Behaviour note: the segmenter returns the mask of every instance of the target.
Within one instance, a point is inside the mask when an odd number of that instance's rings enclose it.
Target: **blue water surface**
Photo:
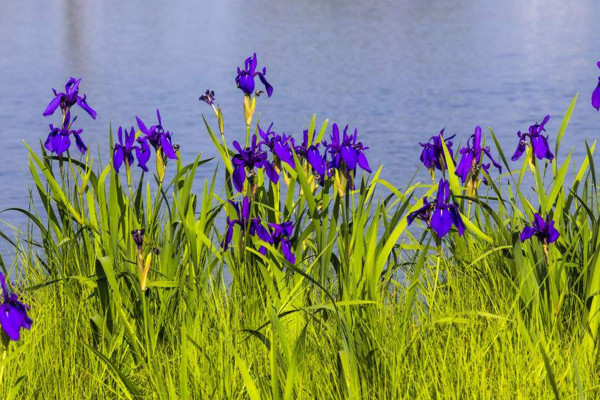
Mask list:
[[[596,63],[600,57],[599,1],[589,0],[536,0],[356,1],[338,0],[271,1],[226,0],[210,1],[91,1],[75,0],[37,1],[0,1],[0,115],[1,127],[0,209],[28,204],[30,182],[24,141],[35,146],[48,134],[48,124],[57,121],[58,116],[43,118],[42,113],[52,96],[51,88],[61,88],[70,76],[83,77],[81,89],[98,113],[97,121],[82,113],[77,122],[91,151],[109,159],[108,126],[133,126],[136,115],[152,123],[159,107],[166,127],[180,145],[184,160],[191,161],[199,151],[210,157],[216,155],[201,119],[201,112],[212,118],[209,107],[197,99],[207,88],[213,89],[225,115],[228,140],[244,136],[242,95],[234,84],[235,68],[256,51],[260,67],[267,66],[267,77],[276,89],[272,98],[261,97],[258,105],[264,125],[274,121],[274,130],[300,135],[316,111],[319,119],[359,128],[360,139],[370,147],[368,154],[371,166],[384,165],[383,177],[402,188],[418,166],[419,144],[444,127],[464,142],[477,125],[494,127],[509,156],[516,145],[516,133],[550,113],[553,117],[547,126],[550,137],[556,135],[562,116],[573,96],[580,91],[580,101],[573,115],[564,143],[574,149],[575,160],[585,157],[583,141],[597,138],[600,116],[589,103],[599,72]],[[23,227],[26,221],[19,213],[0,213],[3,222]],[[199,171],[199,178],[211,176],[215,162]],[[3,253],[10,253],[10,248],[1,246]]]

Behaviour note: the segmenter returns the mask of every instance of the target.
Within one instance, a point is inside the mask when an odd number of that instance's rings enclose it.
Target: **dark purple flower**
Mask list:
[[[428,170],[437,169],[441,171],[445,170],[447,163],[446,163],[442,144],[443,134],[445,129],[441,129],[439,135],[431,137],[428,143],[419,143],[423,148],[420,159]],[[451,139],[455,137],[454,135],[448,138],[447,138],[445,142],[451,157],[453,158],[452,143]]]
[[[549,214],[546,218],[546,220],[543,219],[539,213],[535,213],[533,223],[531,227],[528,226],[524,228],[520,236],[520,239],[522,242],[529,239],[534,235],[538,237],[544,244],[548,244],[554,242],[559,238],[560,234],[554,227],[554,221],[550,219]]]
[[[271,130],[273,124],[272,122],[265,133],[258,125],[259,134],[262,139],[258,144],[261,146],[265,146],[280,160],[295,168],[295,164],[292,153],[291,145],[292,141],[292,137],[285,134],[279,135]]]
[[[295,263],[295,256],[292,252],[291,247],[291,243],[289,239],[293,234],[293,224],[289,221],[281,224],[269,223],[270,232],[268,238],[260,238],[277,248],[280,244],[282,253],[286,260],[293,264]],[[266,248],[262,247],[260,250],[261,254],[266,254]]]
[[[597,86],[593,92],[592,97],[592,103],[593,107],[600,111],[600,78],[599,76]],[[600,61],[598,61],[597,65],[599,69],[600,67]]]
[[[70,135],[73,135],[75,139],[76,145],[81,153],[85,154],[88,149],[81,138],[82,129],[76,130],[71,129],[72,125],[75,121],[77,117],[75,117],[71,123],[70,118],[70,112],[67,112],[64,119],[62,127],[54,127],[53,124],[49,124],[50,131],[44,145],[47,150],[60,156],[63,153],[69,149],[71,144]]]
[[[451,229],[452,225],[456,226],[459,236],[462,236],[465,228],[458,207],[455,203],[450,203],[450,191],[448,181],[442,179],[439,183],[437,197],[433,202],[429,203],[425,197],[423,200],[424,204],[422,207],[408,215],[407,220],[409,226],[416,218],[426,222],[427,226],[432,229],[438,238],[444,237]]]
[[[145,231],[144,229],[139,229],[135,230],[132,230],[131,232],[134,242],[137,246],[138,252],[141,252],[143,244]]]
[[[348,172],[355,172],[357,165],[368,172],[372,172],[364,152],[368,147],[364,146],[361,142],[357,142],[357,128],[351,136],[347,134],[348,128],[348,124],[344,129],[342,138],[340,134],[337,124],[333,124],[333,132],[330,136],[331,143],[323,142],[327,150],[331,157],[331,167],[338,169],[342,168],[342,164]]]
[[[245,61],[245,67],[242,71],[238,66],[237,71],[237,75],[235,79],[237,86],[248,96],[254,92],[255,86],[255,78],[257,75],[265,87],[265,88],[270,98],[273,92],[273,87],[268,82],[265,77],[266,72],[266,68],[263,68],[262,71],[256,72],[257,62],[256,52],[252,57],[248,57]]]
[[[233,145],[238,153],[233,156],[232,161],[234,168],[233,176],[232,177],[234,185],[238,191],[242,191],[246,177],[252,182],[255,174],[254,168],[265,168],[267,175],[272,182],[277,183],[279,179],[279,175],[275,170],[272,164],[268,161],[266,152],[260,150],[257,143],[257,136],[253,134],[251,145],[250,147],[242,148],[238,142],[234,140]]]
[[[541,124],[534,124],[529,127],[529,131],[526,133],[516,132],[519,138],[519,142],[516,150],[511,160],[515,161],[519,159],[525,151],[528,144],[530,144],[532,148],[532,157],[535,157],[541,160],[545,158],[552,162],[554,155],[550,149],[547,136],[541,135],[545,130],[545,125],[549,120],[551,116],[547,115]],[[529,137],[529,143],[526,141]]]
[[[153,146],[156,151],[162,150],[167,157],[171,159],[177,159],[177,155],[171,143],[171,132],[165,131],[162,125],[161,116],[159,111],[157,108],[157,114],[158,124],[147,128],[143,122],[139,117],[136,117],[140,130],[146,137],[136,139],[141,145],[145,140]]]
[[[86,103],[86,94],[82,98],[78,92],[79,86],[81,79],[76,79],[71,77],[65,86],[65,92],[57,92],[54,88],[53,90],[55,97],[49,104],[43,114],[45,116],[52,115],[59,106],[65,115],[73,105],[77,104],[89,114],[95,120],[97,113]]]
[[[243,232],[247,232],[251,235],[258,235],[263,240],[268,242],[271,237],[266,229],[261,224],[260,218],[250,218],[250,203],[247,197],[245,197],[240,204],[229,200],[229,202],[234,208],[236,212],[237,218],[232,220],[227,216],[227,230],[222,245],[224,250],[227,250],[232,239],[235,225],[238,225]]]
[[[216,92],[207,89],[204,95],[199,96],[199,100],[205,102],[211,106],[212,107],[214,107],[215,93]]]
[[[9,292],[6,284],[4,275],[0,272],[0,283],[3,293],[3,301],[0,307],[0,324],[10,340],[16,341],[20,339],[20,328],[30,329],[33,321],[27,314],[29,310],[29,306],[20,302],[17,295]]]
[[[481,128],[477,126],[473,135],[471,135],[467,142],[467,146],[459,150],[462,157],[456,169],[455,174],[461,178],[463,185],[471,175],[472,181],[476,180],[480,169],[484,169],[488,173],[490,165],[488,164],[482,164],[483,156],[485,154],[494,166],[501,172],[502,168],[500,164],[495,161],[490,152],[490,147],[481,147]],[[485,179],[483,183],[488,183]]]

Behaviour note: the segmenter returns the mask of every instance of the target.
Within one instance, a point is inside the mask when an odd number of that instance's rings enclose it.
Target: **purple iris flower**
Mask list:
[[[269,223],[270,231],[271,231],[266,241],[265,238],[261,238],[272,245],[276,248],[281,244],[281,250],[286,260],[293,264],[295,263],[295,256],[292,252],[291,247],[291,243],[289,239],[293,234],[293,224],[289,221],[281,224]],[[260,250],[261,254],[266,254],[266,248],[262,247]]]
[[[313,171],[318,178],[321,186],[324,186],[325,178],[331,176],[331,167],[327,160],[326,148],[324,154],[321,154],[319,150],[320,143],[309,145],[308,142],[308,130],[304,130],[303,135],[303,143],[297,146],[293,138],[291,140],[291,145],[298,156],[301,160],[306,162],[311,166]]]
[[[455,174],[461,178],[463,185],[471,173],[471,179],[475,180],[481,167],[489,176],[489,170],[490,164],[482,164],[483,155],[486,155],[493,165],[501,172],[503,167],[493,158],[490,152],[490,147],[481,147],[481,136],[482,134],[480,126],[476,126],[474,134],[470,136],[467,142],[467,146],[459,150],[462,157],[456,169]],[[484,178],[484,183],[488,183]]]
[[[113,154],[113,165],[116,171],[119,172],[120,167],[125,161],[129,167],[134,163],[134,150],[136,146],[134,146],[135,140],[135,130],[132,126],[130,133],[127,133],[127,129],[125,129],[125,140],[123,140],[123,128],[119,127],[118,131],[118,135],[119,143],[115,144]]]
[[[270,98],[273,92],[273,87],[268,82],[265,77],[266,72],[266,68],[263,68],[262,71],[256,72],[257,62],[256,52],[252,57],[248,57],[245,61],[245,67],[242,71],[238,66],[237,71],[237,75],[235,79],[237,85],[246,95],[250,96],[254,92],[255,86],[255,77],[258,76],[265,88]]]
[[[446,163],[442,143],[443,135],[445,129],[442,129],[438,135],[433,137],[426,143],[419,143],[423,148],[420,159],[429,170],[437,169],[441,171],[445,170]],[[457,135],[453,135],[446,139],[446,145],[451,156],[453,159],[452,142],[451,140]]]
[[[429,228],[433,230],[438,238],[444,237],[451,229],[452,225],[456,226],[459,236],[462,236],[465,228],[458,207],[455,203],[450,203],[450,191],[448,181],[443,179],[439,181],[437,197],[433,202],[429,203],[425,197],[423,200],[424,204],[422,207],[408,215],[407,220],[409,226],[415,219],[419,219],[425,222]]]
[[[263,139],[259,142],[259,146],[265,146],[278,158],[282,161],[295,168],[295,164],[291,149],[292,137],[285,134],[280,135],[272,131],[273,122],[271,124],[265,133],[258,125],[259,136]]]
[[[169,159],[177,159],[177,155],[171,143],[171,132],[165,131],[162,125],[161,116],[159,111],[157,108],[157,114],[158,124],[148,128],[139,117],[136,117],[139,128],[142,133],[144,133],[145,137],[136,139],[142,145],[144,141],[148,141],[154,148],[157,152],[160,148]]]
[[[0,283],[3,293],[3,301],[0,307],[0,324],[10,340],[16,341],[20,339],[20,328],[30,329],[33,321],[27,314],[29,310],[29,306],[20,302],[17,295],[8,291],[4,275],[0,272]]]
[[[600,111],[600,78],[599,76],[597,86],[593,92],[592,97],[592,103],[593,107]],[[597,65],[599,69],[600,67],[600,61],[598,61]]]
[[[515,161],[519,159],[525,151],[528,144],[527,139],[528,138],[532,148],[532,155],[541,160],[545,158],[552,162],[554,155],[550,149],[547,136],[541,135],[545,130],[545,124],[550,120],[550,115],[546,115],[541,124],[530,125],[528,133],[521,133],[521,131],[517,132],[519,138],[519,142],[516,150],[511,160]]]
[[[357,128],[351,136],[347,134],[348,128],[348,124],[344,129],[342,138],[340,134],[337,124],[333,124],[333,132],[330,136],[331,143],[323,142],[327,149],[331,157],[331,165],[333,168],[340,169],[343,163],[348,171],[355,172],[357,165],[369,173],[372,172],[364,152],[368,147],[364,146],[361,142],[357,142]]]
[[[233,182],[237,190],[241,192],[247,177],[251,183],[253,181],[255,173],[254,168],[265,168],[267,175],[272,182],[277,183],[279,179],[279,175],[275,170],[272,164],[268,161],[266,152],[260,150],[257,141],[257,136],[253,134],[251,145],[250,147],[242,148],[238,142],[234,140],[233,145],[238,153],[233,156],[232,161],[234,168],[233,177]]]
[[[528,226],[524,228],[520,236],[522,242],[529,239],[533,236],[537,236],[544,244],[548,244],[554,242],[559,238],[560,234],[554,227],[554,221],[550,219],[549,214],[546,218],[546,220],[543,219],[539,213],[535,213],[533,223],[531,227]]]
[[[52,89],[55,97],[48,105],[43,114],[45,116],[52,115],[59,106],[64,114],[67,113],[73,105],[77,104],[83,109],[94,119],[96,119],[97,113],[86,103],[86,94],[82,98],[78,92],[81,79],[76,79],[71,77],[65,86],[65,92],[58,92],[54,89]]]
[[[248,198],[244,197],[241,204],[229,200],[229,202],[234,208],[236,212],[237,218],[232,220],[227,216],[227,230],[222,245],[224,250],[227,250],[232,239],[235,225],[238,225],[243,232],[247,232],[251,235],[258,235],[263,240],[269,242],[271,237],[266,229],[262,226],[260,218],[250,218],[250,203]]]
[[[77,147],[82,154],[86,154],[87,148],[80,136],[83,130],[82,129],[76,130],[71,129],[72,125],[75,121],[77,117],[75,117],[71,123],[70,118],[70,112],[67,110],[62,127],[56,127],[52,124],[49,125],[50,131],[44,145],[47,150],[60,156],[63,153],[68,150],[71,144],[70,135],[74,136]]]

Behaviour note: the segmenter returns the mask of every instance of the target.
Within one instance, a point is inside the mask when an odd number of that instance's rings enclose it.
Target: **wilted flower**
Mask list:
[[[86,94],[82,98],[78,92],[79,86],[81,79],[76,79],[71,77],[65,86],[65,92],[57,92],[54,88],[53,90],[55,97],[49,104],[43,114],[45,116],[52,115],[59,106],[65,115],[73,105],[77,104],[89,114],[95,120],[97,113],[86,103]]]
[[[232,220],[227,216],[227,230],[222,245],[224,250],[227,250],[232,239],[234,228],[237,224],[243,232],[247,232],[251,235],[257,234],[262,240],[269,241],[270,236],[266,229],[262,226],[259,218],[250,218],[250,203],[248,198],[245,196],[241,203],[241,208],[238,203],[229,200],[229,202],[234,208],[236,212],[237,218]]]
[[[425,143],[419,143],[423,148],[420,159],[423,163],[433,174],[433,170],[437,169],[443,172],[445,171],[447,163],[446,164],[442,143],[444,131],[446,129],[442,129],[438,135],[430,138],[429,142]],[[456,136],[454,135],[446,139],[445,142],[451,157],[453,157],[452,145],[454,143],[450,140]]]
[[[237,75],[235,79],[237,85],[246,95],[250,96],[255,90],[255,78],[257,75],[265,87],[265,88],[269,97],[273,94],[273,87],[268,82],[265,77],[266,72],[266,68],[262,68],[262,72],[256,72],[257,62],[257,57],[255,52],[252,57],[248,57],[245,61],[245,66],[243,70],[238,67],[237,70]]]
[[[460,177],[463,184],[464,184],[470,176],[471,185],[474,185],[478,178],[480,169],[483,169],[489,176],[489,170],[490,164],[482,164],[484,153],[500,173],[503,170],[500,164],[495,161],[490,152],[490,147],[481,147],[481,128],[477,126],[473,135],[471,135],[467,142],[467,146],[459,150],[462,157],[455,171],[456,175]],[[485,179],[482,182],[487,183]]]
[[[600,111],[600,78],[599,76],[597,86],[593,92],[592,97],[592,103],[593,107]],[[600,61],[598,61],[597,65],[599,69],[600,67]]]
[[[215,94],[215,92],[207,89],[204,95],[199,96],[199,100],[205,102],[211,106],[212,107],[214,106]]]
[[[265,238],[260,237],[265,241],[271,244],[276,248],[281,244],[281,250],[283,255],[291,264],[295,264],[295,256],[291,250],[291,243],[289,239],[293,234],[293,224],[288,221],[281,224],[269,223],[270,230],[269,237],[265,239]],[[261,254],[266,254],[266,250],[263,246],[260,250]]]
[[[541,160],[545,158],[552,162],[554,155],[550,149],[547,136],[543,136],[542,134],[545,130],[545,124],[550,120],[550,115],[547,115],[544,119],[541,124],[534,124],[529,127],[529,133],[524,133],[518,132],[519,142],[516,150],[511,159],[515,161],[519,159],[525,151],[528,145],[527,138],[529,138],[529,143],[531,146],[532,154],[532,158],[535,157]]]
[[[70,135],[74,136],[77,147],[82,154],[86,154],[87,148],[80,136],[83,130],[82,129],[76,130],[71,129],[72,124],[74,123],[77,117],[75,117],[71,123],[70,118],[70,112],[67,111],[63,123],[62,127],[56,127],[52,124],[49,125],[51,131],[50,132],[44,144],[45,147],[48,151],[53,152],[60,156],[64,152],[68,150],[71,144]]]
[[[141,252],[143,244],[145,231],[144,229],[138,229],[136,230],[132,230],[131,233],[133,237],[134,242],[137,246],[138,252]]]
[[[285,134],[280,135],[272,131],[273,122],[271,124],[265,133],[258,125],[259,136],[263,139],[258,144],[261,146],[265,146],[280,160],[295,168],[295,164],[291,149],[292,137]]]
[[[533,223],[531,227],[528,226],[524,228],[520,236],[522,242],[529,239],[533,236],[537,236],[544,244],[548,244],[554,242],[559,238],[560,234],[554,227],[554,221],[550,219],[549,214],[544,221],[540,214],[535,213]]]
[[[409,226],[416,219],[423,220],[433,231],[439,239],[445,236],[451,229],[452,225],[456,226],[459,236],[462,236],[464,232],[464,224],[456,203],[450,203],[450,191],[448,181],[442,179],[439,183],[437,197],[433,202],[429,203],[425,197],[423,200],[424,205],[422,207],[408,215],[407,220]]]
[[[253,134],[251,145],[250,147],[242,148],[238,142],[234,140],[233,145],[238,153],[233,156],[232,161],[234,168],[233,176],[232,177],[234,185],[238,191],[242,191],[246,178],[248,178],[250,182],[253,182],[255,174],[254,168],[265,168],[267,175],[272,182],[277,183],[279,179],[279,175],[268,160],[266,152],[260,150],[257,143],[257,136]]]
[[[139,117],[136,117],[140,131],[146,136],[137,139],[141,145],[146,140],[153,146],[156,151],[162,150],[167,157],[171,159],[177,159],[177,155],[171,142],[171,133],[163,129],[160,112],[157,108],[157,114],[158,124],[148,128]]]
[[[361,142],[357,142],[357,128],[351,136],[347,134],[348,128],[348,124],[344,129],[342,138],[340,134],[337,124],[333,124],[333,132],[330,136],[331,143],[323,142],[327,149],[331,157],[331,165],[333,168],[340,169],[344,165],[346,170],[354,172],[356,169],[357,165],[368,172],[372,172],[364,152],[368,147],[364,146]]]
[[[3,301],[0,307],[0,324],[10,340],[16,341],[20,339],[20,328],[30,329],[33,321],[27,314],[29,310],[29,306],[19,301],[18,296],[14,293],[9,293],[5,280],[4,274],[0,273],[0,283],[3,293]]]

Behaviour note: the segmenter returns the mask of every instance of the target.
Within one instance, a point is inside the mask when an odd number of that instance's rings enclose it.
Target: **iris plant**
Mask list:
[[[483,169],[489,176],[489,169],[492,163],[501,173],[503,167],[492,157],[489,147],[482,147],[481,142],[481,138],[482,134],[480,126],[476,126],[474,134],[470,136],[467,142],[467,146],[460,149],[461,159],[455,171],[456,175],[460,177],[463,184],[468,181],[468,187],[471,195],[475,193],[480,170]],[[483,160],[485,154],[491,163],[484,164]],[[487,181],[484,177],[483,182],[487,184]]]
[[[464,224],[456,203],[450,201],[450,191],[448,181],[443,179],[439,181],[437,196],[433,202],[428,202],[427,197],[423,198],[423,206],[417,210],[409,214],[407,218],[409,226],[415,219],[419,219],[425,222],[430,229],[435,233],[437,239],[443,238],[451,229],[452,225],[456,226],[459,236],[462,236],[464,232]]]
[[[150,157],[150,149],[148,143],[144,140],[139,143],[139,147],[135,145],[135,129],[132,127],[129,133],[121,127],[118,128],[118,135],[119,143],[115,144],[113,154],[113,166],[118,174],[119,171],[124,162],[128,171],[131,166],[134,162],[134,151],[138,161],[138,166],[147,172],[148,170],[147,163]],[[123,137],[123,130],[125,134]]]
[[[262,140],[259,142],[259,146],[266,146],[276,158],[276,162],[279,160],[286,163],[294,168],[295,168],[295,163],[293,158],[291,146],[292,138],[284,133],[280,135],[272,131],[273,122],[265,132],[258,126],[259,134]],[[273,164],[278,164],[277,162]]]
[[[253,135],[250,147],[242,148],[238,142],[234,140],[233,145],[238,153],[233,156],[232,161],[234,168],[232,179],[236,189],[241,192],[247,177],[252,187],[252,192],[254,192],[254,186],[255,168],[265,168],[267,175],[272,182],[277,183],[279,179],[279,175],[275,170],[273,166],[268,160],[266,152],[260,150],[257,141],[257,136]]]
[[[444,154],[442,142],[445,129],[442,129],[438,135],[431,137],[427,143],[419,143],[423,148],[420,158],[421,161],[430,172],[433,180],[434,176],[434,170],[437,169],[444,173],[447,165]],[[447,138],[445,142],[451,158],[453,158],[452,146],[453,142],[451,140],[456,136],[454,135]]]
[[[227,216],[227,230],[222,245],[224,250],[227,250],[232,240],[235,226],[238,225],[242,232],[246,232],[252,235],[257,234],[262,240],[269,241],[270,236],[266,229],[263,227],[259,218],[250,218],[250,200],[245,196],[241,203],[241,205],[230,200],[229,203],[234,207],[237,217],[236,219],[231,219]]]
[[[79,96],[79,85],[82,79],[76,79],[71,77],[65,86],[65,92],[58,92],[54,89],[52,89],[55,96],[50,102],[43,114],[45,116],[50,116],[59,108],[61,109],[63,118],[60,126],[56,127],[50,123],[50,132],[45,143],[45,148],[50,151],[60,156],[69,149],[71,142],[70,137],[72,134],[79,150],[82,154],[86,154],[87,148],[81,138],[82,129],[76,130],[72,130],[72,123],[74,123],[77,117],[71,121],[71,108],[76,104],[83,109],[95,120],[97,113],[87,103],[85,95]]]
[[[83,109],[94,119],[96,119],[97,113],[87,104],[86,95],[80,96],[79,93],[79,85],[82,80],[71,77],[65,85],[65,92],[58,92],[54,89],[52,89],[55,97],[48,105],[43,114],[45,116],[52,115],[59,106],[65,116],[72,106],[76,104]]]
[[[273,92],[273,88],[265,78],[266,72],[266,68],[263,67],[262,71],[256,71],[257,65],[257,57],[255,52],[252,57],[248,57],[245,61],[244,69],[237,68],[237,75],[235,79],[237,85],[248,97],[255,91],[255,78],[257,75],[265,88],[270,98]]]
[[[323,142],[327,150],[331,157],[331,167],[338,169],[344,169],[348,172],[355,172],[358,165],[367,172],[372,172],[364,152],[368,147],[364,146],[361,142],[357,142],[357,128],[352,135],[348,135],[348,124],[344,129],[342,137],[337,124],[333,124],[332,133],[330,136],[331,143]]]
[[[552,161],[554,157],[554,155],[550,149],[547,136],[541,135],[545,130],[545,124],[550,120],[550,115],[546,115],[546,116],[540,125],[536,123],[530,126],[527,133],[516,132],[519,138],[519,142],[516,150],[511,159],[514,161],[518,160],[526,150],[528,145],[531,145],[531,157],[530,159],[533,166],[534,157],[540,160],[545,159]],[[528,143],[527,139],[529,139],[529,143]]]
[[[596,110],[600,111],[600,78],[599,76],[597,86],[593,92],[592,97],[592,104],[595,109],[596,107]],[[600,67],[600,61],[598,61],[597,65],[599,69]]]
[[[327,156],[326,149],[324,154],[321,154],[319,148],[322,143],[309,144],[308,134],[308,130],[304,130],[303,135],[303,142],[297,146],[293,138],[290,139],[291,145],[301,162],[305,162],[312,167],[313,172],[317,177],[321,186],[324,186],[325,178],[331,176],[331,169],[326,156]]]
[[[269,223],[270,232],[268,238],[260,238],[273,245],[276,249],[281,244],[281,251],[286,260],[293,264],[295,263],[295,256],[291,250],[291,243],[289,239],[293,234],[293,224],[288,221],[281,224]],[[261,254],[266,254],[266,250],[264,247],[260,249]]]
[[[70,121],[70,113],[68,110],[64,117],[63,122],[61,127],[56,127],[52,124],[49,125],[50,131],[44,145],[47,150],[60,156],[70,148],[71,143],[70,136],[73,135],[78,149],[82,154],[86,154],[87,148],[80,136],[83,130],[82,129],[76,130],[72,129],[72,125],[75,121],[77,117]]]
[[[520,238],[522,242],[536,236],[542,243],[547,244],[552,243],[559,238],[560,234],[554,227],[554,221],[550,219],[550,216],[547,216],[545,221],[539,213],[535,213],[533,222],[532,226],[526,226],[521,233]]]
[[[10,340],[16,341],[20,339],[20,328],[30,329],[33,321],[28,315],[29,306],[19,301],[18,296],[14,293],[9,293],[5,280],[4,274],[0,273],[0,284],[3,294],[3,301],[0,305],[0,325]]]
[[[137,139],[140,144],[147,140],[154,148],[158,152],[162,151],[169,159],[177,159],[177,155],[173,147],[171,140],[171,132],[166,131],[163,129],[161,117],[159,110],[157,108],[157,114],[158,124],[148,128],[139,117],[136,117],[137,122],[140,130],[145,136]]]

